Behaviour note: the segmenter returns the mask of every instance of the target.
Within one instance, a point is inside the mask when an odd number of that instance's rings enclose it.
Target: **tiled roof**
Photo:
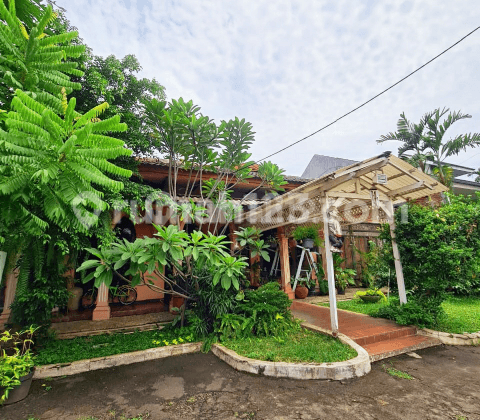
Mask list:
[[[136,158],[138,162],[160,166],[167,166],[168,168],[169,163],[169,159],[164,159],[148,157],[141,158]],[[305,183],[310,181],[311,179],[296,176],[288,175],[284,175],[284,179],[289,182],[301,183]],[[250,174],[254,177],[258,177],[257,172],[259,165],[255,164],[250,167],[253,170]]]

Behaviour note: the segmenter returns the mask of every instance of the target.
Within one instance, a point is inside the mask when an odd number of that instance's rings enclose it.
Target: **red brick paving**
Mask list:
[[[411,351],[418,349],[441,344],[438,340],[416,335],[416,328],[411,326],[401,326],[392,321],[380,318],[374,318],[366,315],[340,310],[338,310],[338,317],[339,331],[352,339],[358,344],[366,349],[370,356],[372,361]],[[293,301],[291,307],[293,314],[298,318],[324,329],[331,330],[330,315],[330,308],[315,305],[303,302]]]

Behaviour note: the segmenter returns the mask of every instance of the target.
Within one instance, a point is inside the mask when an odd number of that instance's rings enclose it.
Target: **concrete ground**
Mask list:
[[[343,382],[321,381],[302,381],[261,377],[237,372],[211,354],[195,354],[96,371],[48,381],[34,381],[30,394],[24,401],[0,409],[0,420],[50,419],[55,420],[77,420],[91,417],[102,420],[121,420],[141,415],[143,419],[327,419],[454,419],[480,420],[480,347],[448,347],[442,346],[418,351],[419,359],[405,355],[372,364],[372,373],[364,377]],[[391,366],[412,376],[411,380],[399,378],[386,372]]]

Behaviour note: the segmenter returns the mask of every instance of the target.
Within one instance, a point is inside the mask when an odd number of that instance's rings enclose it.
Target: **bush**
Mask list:
[[[406,304],[400,305],[398,301],[390,301],[389,305],[382,307],[375,313],[371,316],[394,320],[397,323],[401,325],[414,325],[423,328],[430,328],[435,327],[442,318],[444,314],[443,310],[441,307],[441,300],[429,299],[418,300],[412,297]]]
[[[196,274],[198,287],[191,287],[190,294],[193,300],[191,306],[193,316],[188,317],[188,322],[194,325],[195,334],[198,336],[206,336],[214,331],[214,323],[218,317],[234,311],[237,303],[236,298],[237,292],[232,288],[226,290],[219,285],[221,284],[213,285],[212,274],[206,269]]]
[[[290,300],[286,294],[280,289],[280,285],[275,282],[265,284],[256,290],[248,290],[246,291],[244,300],[238,303],[235,313],[223,315],[219,317],[217,331],[221,339],[234,338],[242,338],[254,336],[283,336],[293,329],[298,329],[299,325],[293,318],[288,308],[291,304]]]
[[[412,204],[408,208],[408,221],[402,223],[400,211],[396,213],[396,238],[402,262],[406,289],[409,296],[409,303],[401,307],[390,306],[381,310],[377,316],[391,318],[402,324],[414,324],[420,326],[436,326],[444,314],[440,304],[447,298],[447,291],[453,291],[458,294],[480,294],[480,256],[478,252],[480,245],[480,232],[478,228],[478,222],[480,215],[480,203],[469,197],[448,195],[450,203],[437,208]],[[391,266],[391,239],[388,227],[386,224],[380,237],[386,240],[383,255],[384,266]],[[390,284],[394,292],[398,286],[393,280]]]

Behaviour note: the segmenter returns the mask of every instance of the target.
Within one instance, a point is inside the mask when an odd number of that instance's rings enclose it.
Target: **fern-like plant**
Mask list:
[[[83,115],[78,114],[75,110],[75,97],[67,102],[65,89],[62,100],[51,99],[49,107],[34,99],[21,90],[17,90],[12,102],[12,108],[5,120],[7,131],[0,129],[0,203],[2,207],[0,218],[3,229],[14,224],[26,228],[26,233],[37,234],[45,231],[50,223],[62,228],[74,228],[84,232],[95,222],[96,218],[92,211],[107,209],[107,204],[103,199],[103,193],[96,188],[100,187],[112,191],[120,191],[123,187],[123,183],[110,178],[107,174],[126,177],[131,176],[131,171],[123,169],[109,162],[109,159],[131,155],[131,150],[125,148],[123,141],[107,136],[110,132],[124,131],[126,127],[117,116],[102,121],[97,118],[108,106],[107,102],[98,106]],[[45,94],[36,95],[48,98]],[[86,224],[81,219],[91,222]]]
[[[78,33],[74,31],[51,36],[46,34],[45,29],[56,17],[51,5],[47,6],[29,32],[18,18],[14,0],[9,0],[9,8],[5,6],[4,2],[0,0],[0,108],[9,107],[14,91],[18,89],[34,94],[38,92],[44,92],[49,96],[60,97],[62,87],[69,93],[75,89],[81,89],[81,84],[70,81],[70,75],[81,77],[84,73],[76,67],[78,63],[67,61],[69,57],[73,58],[81,55],[86,47],[82,45],[59,45],[67,43],[77,37]]]

